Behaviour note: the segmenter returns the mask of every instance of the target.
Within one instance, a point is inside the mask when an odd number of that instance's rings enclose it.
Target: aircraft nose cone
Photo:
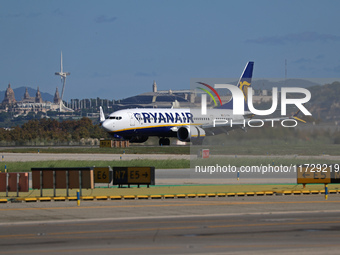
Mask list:
[[[112,121],[106,121],[108,120],[104,121],[102,124],[102,127],[107,131],[111,131],[112,127],[110,129],[110,122]]]

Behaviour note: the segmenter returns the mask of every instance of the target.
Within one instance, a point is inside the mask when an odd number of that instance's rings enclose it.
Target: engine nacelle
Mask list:
[[[148,140],[148,136],[133,136],[135,137],[131,137],[129,140],[129,142],[134,143],[142,143]]]
[[[183,126],[179,128],[177,132],[177,137],[180,141],[187,142],[195,142],[201,140],[205,137],[205,132],[202,128],[195,126]]]

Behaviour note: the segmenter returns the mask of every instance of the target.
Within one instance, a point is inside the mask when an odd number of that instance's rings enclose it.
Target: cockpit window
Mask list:
[[[123,118],[120,116],[109,116],[109,119],[120,120]]]

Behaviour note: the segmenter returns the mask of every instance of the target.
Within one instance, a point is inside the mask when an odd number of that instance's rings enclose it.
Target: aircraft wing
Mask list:
[[[239,128],[243,128],[244,123],[242,122],[244,121],[237,121],[229,122],[226,120],[217,120],[212,124],[208,124],[202,125],[202,130],[203,128],[206,133],[206,135],[217,135],[223,133],[227,133],[232,130],[235,129]]]

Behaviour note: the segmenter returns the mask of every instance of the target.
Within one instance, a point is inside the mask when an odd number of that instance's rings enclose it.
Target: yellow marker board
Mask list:
[[[124,184],[139,184],[150,185],[154,185],[155,181],[155,168],[153,167],[113,167],[113,184],[119,184],[117,185]]]
[[[95,167],[94,170],[94,182],[97,183],[110,183],[112,180],[112,175],[110,173],[110,167]]]
[[[151,171],[150,167],[128,167],[128,183],[133,184],[137,183],[135,184],[150,183],[151,181]]]
[[[106,148],[104,147],[108,148],[111,148],[112,146],[112,140],[100,140],[100,148]]]
[[[340,183],[340,177],[339,164],[332,165],[322,164],[306,164],[304,165],[299,165],[296,167],[297,173],[297,183],[299,184],[316,183],[321,183],[325,184],[330,183]]]

